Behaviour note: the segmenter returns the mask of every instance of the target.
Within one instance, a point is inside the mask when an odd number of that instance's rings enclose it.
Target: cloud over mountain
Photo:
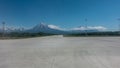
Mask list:
[[[54,25],[48,25],[49,28],[61,30],[62,28],[59,27]]]

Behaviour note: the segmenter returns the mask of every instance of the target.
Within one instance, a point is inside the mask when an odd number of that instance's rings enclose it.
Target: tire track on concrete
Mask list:
[[[55,54],[52,56],[51,57],[50,68],[54,68],[56,58],[57,52],[57,48],[55,48]]]
[[[54,55],[51,60],[50,68],[54,68],[54,66],[56,58]]]

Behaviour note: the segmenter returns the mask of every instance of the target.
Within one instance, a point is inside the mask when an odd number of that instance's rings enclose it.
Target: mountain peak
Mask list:
[[[42,22],[38,25],[42,25],[45,26],[48,25]]]
[[[39,23],[41,24],[37,24],[33,29],[37,29],[44,28],[48,28],[48,25],[44,23]]]

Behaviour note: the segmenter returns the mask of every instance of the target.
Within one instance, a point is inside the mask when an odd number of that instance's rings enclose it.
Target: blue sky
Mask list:
[[[46,23],[49,24],[53,24],[58,26],[62,28],[72,28],[80,26],[103,26],[109,29],[118,29],[118,23],[119,23],[117,19],[120,18],[120,0],[0,0],[0,22],[5,21],[8,26],[28,27],[29,28],[34,26],[35,25],[40,23],[41,21]],[[87,22],[85,22],[85,20],[87,17]]]

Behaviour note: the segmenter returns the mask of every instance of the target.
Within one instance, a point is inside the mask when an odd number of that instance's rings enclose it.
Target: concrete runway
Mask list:
[[[0,40],[0,68],[120,68],[120,37],[69,37],[53,36],[49,36],[47,37],[43,37],[24,39],[4,40]]]

